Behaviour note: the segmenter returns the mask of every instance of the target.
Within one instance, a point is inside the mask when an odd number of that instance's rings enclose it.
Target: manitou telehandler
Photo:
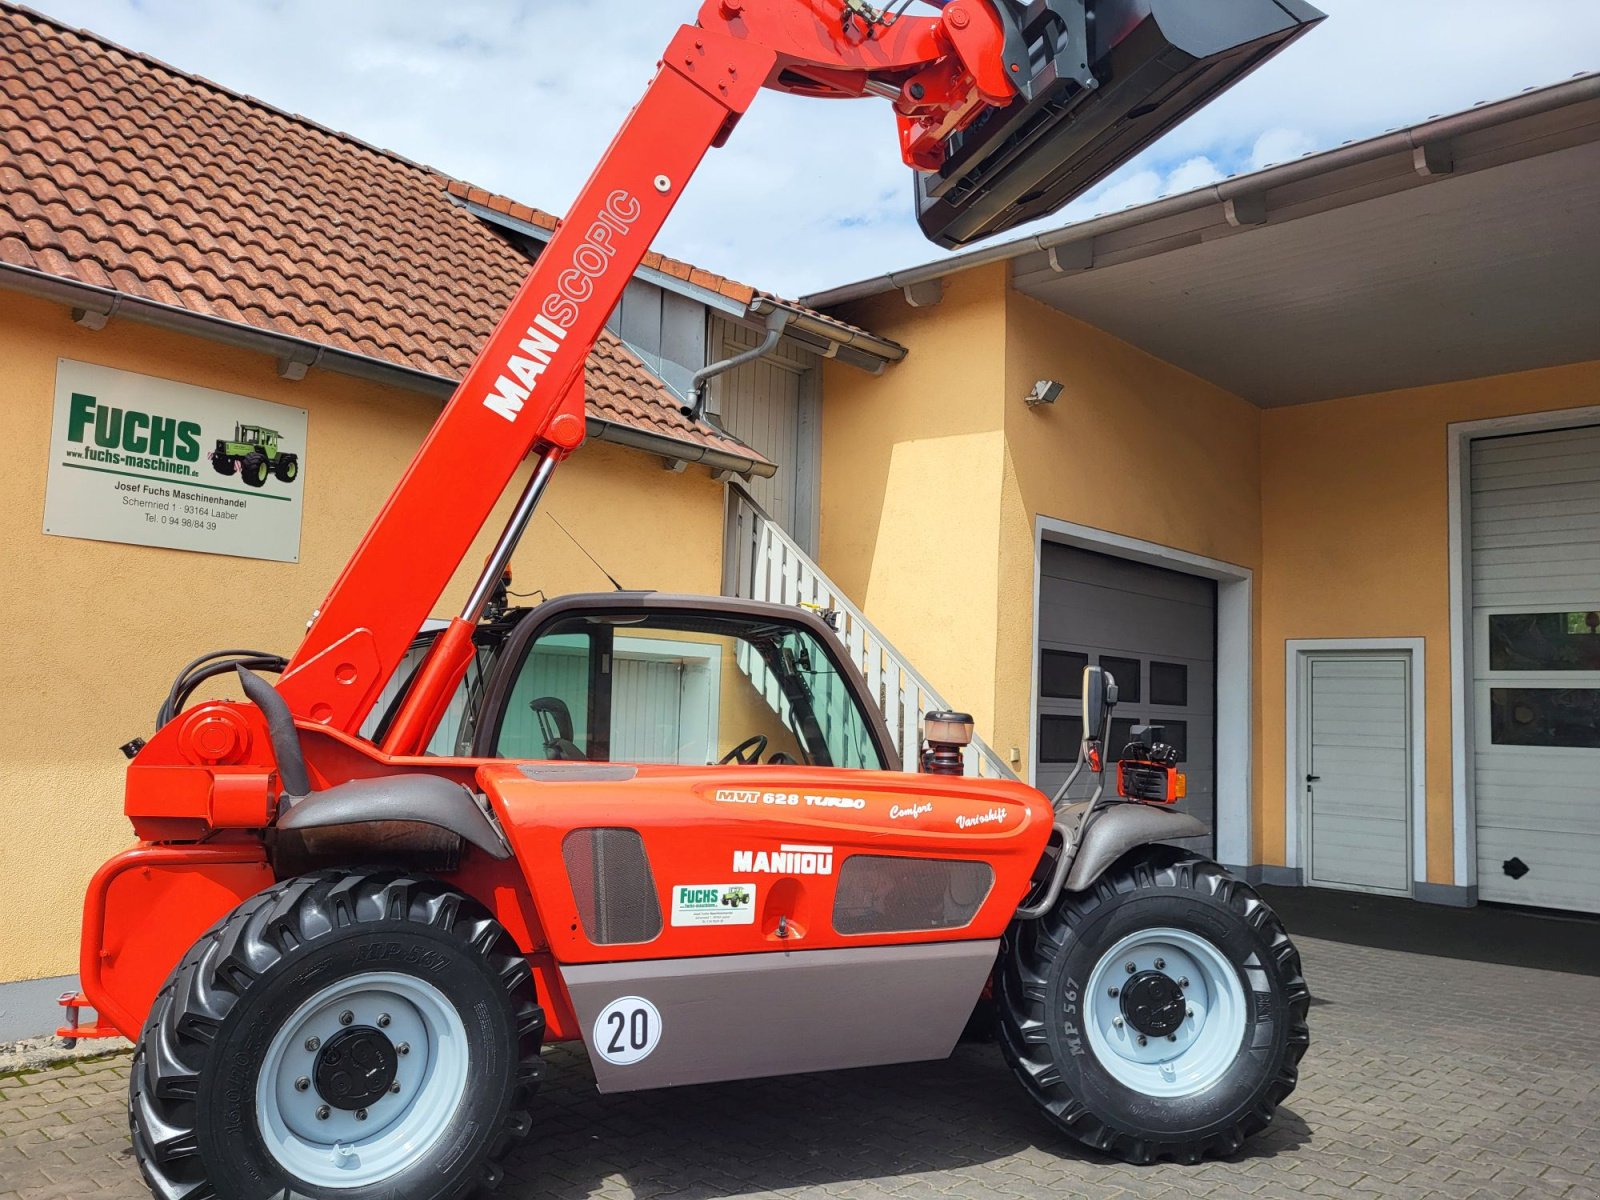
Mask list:
[[[1078,1141],[1133,1162],[1231,1152],[1273,1118],[1306,1047],[1308,997],[1295,948],[1266,904],[1217,865],[1168,843],[1206,830],[1166,805],[1183,792],[1176,753],[1147,728],[1120,754],[1118,794],[1078,802],[959,773],[970,719],[930,713],[920,772],[901,773],[884,718],[826,619],[801,607],[648,593],[575,596],[508,613],[500,593],[508,560],[554,470],[585,438],[582,366],[607,317],[706,150],[722,143],[762,88],[818,97],[884,97],[894,109],[924,231],[952,247],[1048,214],[1321,18],[1299,0],[950,0],[929,16],[850,0],[710,0],[670,44],[654,78],[310,625],[294,657],[224,650],[181,671],[148,742],[131,742],[125,806],[140,843],[101,868],[86,895],[81,977],[64,1035],[135,1038],[130,1097],[133,1148],[152,1191],[163,1198],[446,1200],[496,1182],[499,1156],[528,1131],[544,1041],[583,1041],[601,1090],[617,1091],[936,1058],[948,1055],[975,1011],[991,1011],[1002,1051],[1048,1118]],[[418,633],[521,461],[532,455],[530,480],[459,616],[432,636]],[[1084,676],[1082,763],[1099,776],[1115,682],[1093,667]],[[234,672],[247,700],[186,704],[199,683]],[[671,677],[673,720],[650,708]]]

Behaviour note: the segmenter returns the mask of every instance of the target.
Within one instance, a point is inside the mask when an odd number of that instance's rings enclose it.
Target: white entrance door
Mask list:
[[[1409,657],[1405,655],[1307,655],[1301,675],[1304,688],[1303,773],[1307,881],[1311,885],[1395,894],[1410,893],[1411,751]]]

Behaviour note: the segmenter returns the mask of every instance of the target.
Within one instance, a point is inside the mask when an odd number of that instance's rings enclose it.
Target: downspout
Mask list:
[[[691,380],[691,403],[680,408],[681,414],[693,421],[701,421],[706,399],[706,386],[710,379],[766,356],[775,349],[790,321],[792,314],[784,310],[775,310],[767,314],[765,322],[767,332],[762,342],[753,348],[721,361],[709,364],[697,371]]]

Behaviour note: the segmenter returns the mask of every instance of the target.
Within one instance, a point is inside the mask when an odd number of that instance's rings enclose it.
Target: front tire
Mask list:
[[[260,488],[264,486],[270,474],[270,468],[265,458],[258,454],[252,454],[241,460],[240,473],[244,483],[251,487]]]
[[[322,872],[280,883],[243,903],[192,947],[158,996],[137,1047],[129,1086],[133,1150],[154,1193],[189,1200],[457,1200],[499,1180],[497,1157],[530,1128],[525,1106],[538,1079],[544,1021],[526,960],[503,928],[476,902],[437,881],[389,872]]]
[[[1002,1049],[1016,1075],[1055,1125],[1088,1146],[1138,1164],[1168,1157],[1188,1162],[1235,1152],[1249,1136],[1265,1127],[1297,1081],[1299,1062],[1308,1046],[1308,996],[1299,956],[1280,921],[1258,895],[1215,863],[1162,847],[1151,847],[1123,859],[1083,894],[1067,894],[1044,918],[1014,925],[1002,956],[998,1011]]]

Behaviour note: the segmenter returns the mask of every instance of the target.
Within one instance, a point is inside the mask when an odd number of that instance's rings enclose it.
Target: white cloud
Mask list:
[[[694,0],[339,0],[213,0],[31,0],[52,15],[530,204],[563,212],[644,85],[677,24],[693,16]],[[1512,19],[1503,0],[1319,0],[1331,19],[1053,220],[1107,211],[1190,188],[1269,158],[1279,161],[1600,66],[1600,4],[1592,0],[1519,0]],[[822,103],[768,95],[757,104],[727,148],[712,154],[659,241],[662,250],[759,285],[796,294],[936,257],[912,220],[909,180],[897,157],[893,120],[884,102]]]
[[[1250,153],[1248,165],[1250,170],[1258,170],[1272,165],[1284,163],[1302,156],[1318,148],[1316,140],[1303,130],[1277,127],[1265,131],[1257,137]]]
[[[1201,155],[1189,159],[1177,166],[1167,177],[1163,194],[1176,194],[1192,190],[1217,181],[1223,177],[1223,173],[1209,157]]]

